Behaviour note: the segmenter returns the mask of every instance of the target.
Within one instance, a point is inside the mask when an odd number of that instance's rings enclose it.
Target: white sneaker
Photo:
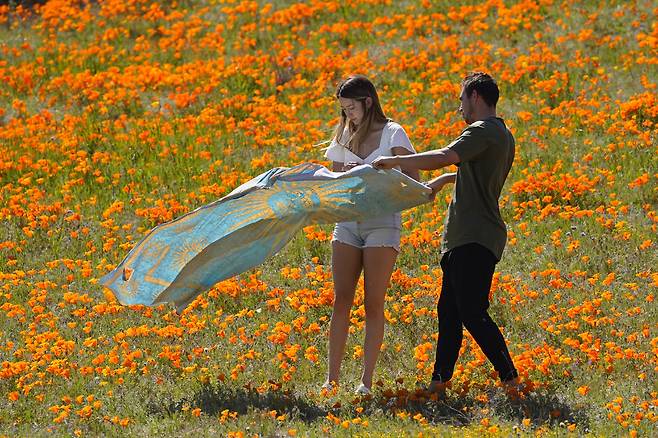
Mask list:
[[[361,382],[357,388],[356,387],[355,393],[356,395],[365,396],[369,395],[371,394],[371,390],[362,383]]]
[[[327,392],[331,392],[334,388],[334,386],[331,381],[326,381],[321,387],[322,390],[326,390]]]

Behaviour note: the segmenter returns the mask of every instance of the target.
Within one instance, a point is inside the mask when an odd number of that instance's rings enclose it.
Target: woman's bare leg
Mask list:
[[[388,247],[370,247],[363,250],[363,260],[365,295],[366,328],[364,346],[364,364],[362,382],[366,387],[371,388],[374,370],[383,340],[384,330],[384,311],[385,297],[398,253],[395,249]]]
[[[353,303],[356,287],[362,268],[362,249],[338,242],[332,242],[332,268],[334,283],[334,303],[329,332],[329,346],[327,382],[339,382],[340,369],[345,349],[349,326],[349,316]]]

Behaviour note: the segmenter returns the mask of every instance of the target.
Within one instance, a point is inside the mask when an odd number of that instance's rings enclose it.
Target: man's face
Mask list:
[[[460,95],[460,104],[459,111],[467,124],[475,122],[474,112],[475,106],[475,102],[478,96],[476,91],[474,89],[470,97],[467,96],[464,88],[462,87]]]

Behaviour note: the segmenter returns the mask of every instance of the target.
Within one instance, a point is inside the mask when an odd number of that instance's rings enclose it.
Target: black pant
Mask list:
[[[518,376],[503,337],[498,327],[488,314],[490,289],[495,266],[497,261],[494,255],[485,247],[476,243],[470,243],[453,249],[444,254],[441,260],[441,265],[443,272],[443,284],[438,304],[439,334],[436,351],[436,357],[432,380],[447,382],[452,376],[463,338],[463,325],[469,332],[497,371],[501,380],[505,381]]]

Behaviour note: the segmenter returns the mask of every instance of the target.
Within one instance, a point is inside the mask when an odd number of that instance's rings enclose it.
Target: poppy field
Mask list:
[[[0,2],[0,436],[577,436],[652,436],[658,429],[658,137],[658,8],[653,1],[536,0],[396,1],[132,0]],[[331,224],[306,226],[283,250],[257,268],[217,284],[178,315],[172,306],[122,306],[98,283],[150,229],[219,198],[266,170],[309,162],[331,165],[322,156],[340,115],[334,88],[348,74],[366,74],[377,86],[385,114],[403,126],[418,152],[444,147],[465,128],[458,110],[461,77],[479,69],[496,78],[502,94],[497,108],[516,138],[516,158],[499,202],[509,238],[491,287],[491,317],[500,325],[522,380],[520,394],[505,394],[490,364],[467,333],[447,397],[440,399],[421,390],[431,377],[437,333],[436,306],[441,286],[440,238],[451,189],[445,187],[434,202],[403,212],[402,248],[386,299],[386,331],[370,397],[354,396],[361,369],[365,317],[362,282],[357,289],[340,388],[328,392],[320,388],[325,379],[328,331],[332,307]],[[420,172],[425,181],[443,172]]]

